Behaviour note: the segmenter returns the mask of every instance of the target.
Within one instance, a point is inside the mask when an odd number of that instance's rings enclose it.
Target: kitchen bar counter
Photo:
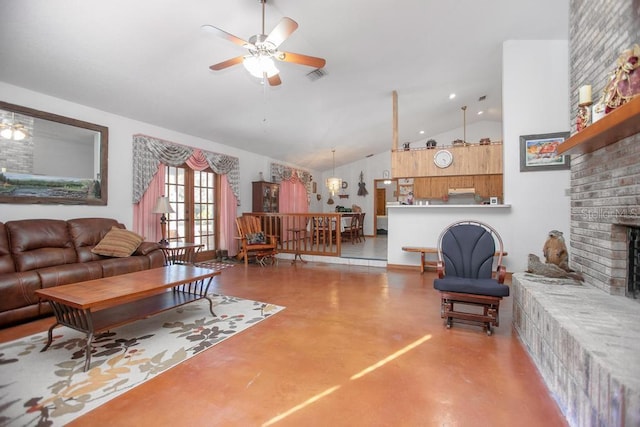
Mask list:
[[[461,220],[474,220],[484,222],[495,228],[502,237],[506,252],[512,249],[511,234],[509,229],[504,229],[504,225],[509,223],[506,219],[511,213],[511,205],[507,204],[490,205],[474,204],[441,204],[417,205],[393,205],[387,206],[388,220],[388,248],[387,261],[389,266],[395,265],[404,266],[419,266],[421,254],[403,251],[401,247],[437,247],[437,240],[442,230],[452,223]],[[504,263],[509,271],[508,259],[504,259]]]

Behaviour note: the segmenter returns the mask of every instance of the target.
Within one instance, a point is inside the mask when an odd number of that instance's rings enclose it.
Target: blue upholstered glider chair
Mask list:
[[[454,319],[465,322],[481,323],[488,336],[492,334],[492,326],[499,326],[499,306],[502,298],[509,295],[509,287],[503,284],[506,270],[502,265],[503,245],[502,240],[496,231],[489,225],[475,221],[459,221],[448,226],[440,235],[438,241],[438,259],[437,268],[438,278],[434,280],[434,288],[441,292],[441,317],[445,319],[447,328],[451,327]],[[497,268],[494,273],[493,265],[495,256],[497,256]],[[467,310],[460,310],[460,305]],[[499,245],[496,252],[496,241]]]

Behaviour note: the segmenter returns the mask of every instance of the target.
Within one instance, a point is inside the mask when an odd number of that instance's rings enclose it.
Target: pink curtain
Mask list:
[[[306,213],[309,211],[309,207],[306,189],[303,183],[299,180],[294,178],[295,179],[285,180],[281,181],[280,185],[279,206],[280,213]]]
[[[145,237],[145,241],[160,241],[162,234],[160,222],[160,214],[156,214],[152,213],[154,207],[157,201],[158,197],[165,195],[165,166],[160,163],[158,169],[147,190],[142,197],[139,203],[134,204],[133,219],[133,231]]]
[[[226,175],[221,175],[220,186],[220,191],[221,201],[219,222],[220,226],[220,249],[227,249],[229,256],[235,256],[238,252],[238,240],[234,237],[237,235],[237,231],[235,223],[235,219],[237,215],[237,199],[234,195]]]

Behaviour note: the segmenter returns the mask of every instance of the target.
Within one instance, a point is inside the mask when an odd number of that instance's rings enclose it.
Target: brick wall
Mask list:
[[[569,22],[570,84],[571,117],[575,119],[577,108],[579,87],[586,84],[592,85],[593,99],[595,103],[600,97],[620,53],[635,43],[640,43],[640,0],[570,0]],[[570,128],[575,130],[575,120]]]
[[[571,267],[583,272],[587,282],[611,294],[624,295],[626,287],[627,263],[627,239],[624,225],[640,226],[640,136],[636,135],[593,153],[571,156]],[[592,84],[594,103],[598,100],[621,52],[636,43],[640,43],[640,0],[570,0],[570,26],[569,37],[570,59],[571,117],[575,118],[577,108],[579,87],[585,84]],[[575,130],[575,122],[570,127]]]

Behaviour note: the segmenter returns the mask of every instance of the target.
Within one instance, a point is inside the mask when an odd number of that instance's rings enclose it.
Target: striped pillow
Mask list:
[[[129,230],[119,228],[114,226],[96,246],[91,251],[92,253],[105,256],[116,257],[129,257],[145,239],[143,237]]]

